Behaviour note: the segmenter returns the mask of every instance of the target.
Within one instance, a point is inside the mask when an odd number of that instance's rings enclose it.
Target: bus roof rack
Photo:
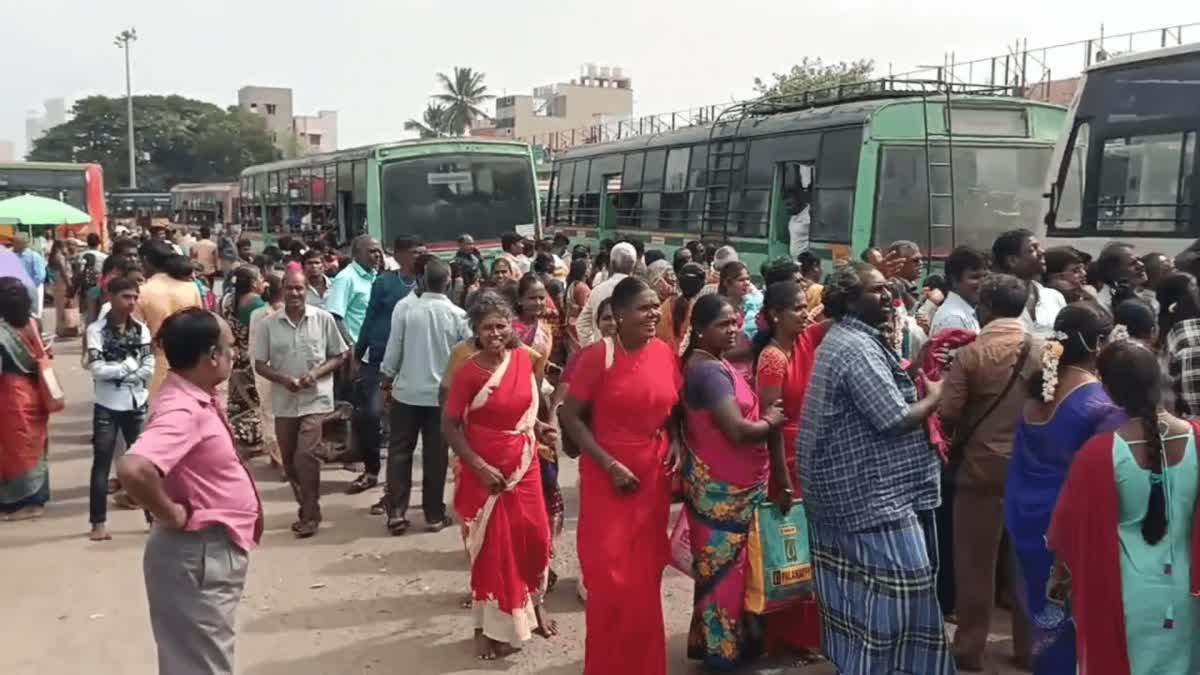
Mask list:
[[[1017,96],[1017,87],[988,84],[976,84],[927,79],[909,79],[883,78],[812,89],[784,94],[770,95],[737,103],[732,106],[731,112],[741,109],[742,114],[753,115],[769,115],[855,102],[895,98],[961,95],[978,96]]]

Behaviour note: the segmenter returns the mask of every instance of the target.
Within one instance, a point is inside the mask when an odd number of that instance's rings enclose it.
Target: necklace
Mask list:
[[[1066,368],[1072,370],[1082,373],[1091,377],[1096,377],[1096,373],[1091,370],[1081,367],[1072,365],[1068,365]]]

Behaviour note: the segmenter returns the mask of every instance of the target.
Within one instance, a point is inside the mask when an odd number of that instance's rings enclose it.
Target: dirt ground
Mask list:
[[[263,462],[254,466],[266,512],[266,529],[261,547],[252,554],[246,593],[239,612],[238,672],[244,675],[304,675],[362,673],[521,673],[563,675],[582,673],[584,613],[574,591],[579,568],[573,545],[577,509],[576,466],[568,459],[561,470],[569,517],[555,565],[561,581],[547,602],[562,632],[553,642],[537,639],[508,660],[483,665],[472,657],[470,616],[458,606],[468,584],[465,556],[456,529],[424,534],[418,512],[410,535],[388,537],[381,518],[368,515],[367,509],[379,496],[378,489],[354,497],[341,494],[354,475],[335,467],[324,471],[322,507],[325,520],[316,538],[298,542],[288,530],[296,512],[290,490]],[[141,572],[141,555],[147,529],[140,512],[109,509],[109,527],[115,539],[101,543],[87,542],[92,388],[90,377],[80,368],[78,340],[58,344],[56,366],[69,395],[69,409],[54,417],[51,434],[51,502],[43,520],[21,523],[0,523],[0,673],[7,675],[66,675],[81,672],[139,675],[155,672],[155,652],[148,619]],[[671,569],[663,585],[672,675],[701,672],[684,658],[685,635],[690,614],[691,582]],[[815,675],[833,672],[827,665],[798,669],[786,663],[765,664],[748,672]],[[1006,635],[993,635],[996,663],[1008,649]]]

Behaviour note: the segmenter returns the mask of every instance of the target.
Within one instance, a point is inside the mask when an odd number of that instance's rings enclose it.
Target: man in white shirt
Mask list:
[[[610,297],[617,283],[631,274],[637,263],[638,257],[635,247],[626,241],[613,246],[610,252],[609,270],[610,274],[607,279],[592,289],[587,302],[578,318],[577,330],[581,346],[585,347],[599,340],[601,336],[596,325],[596,315],[600,304]]]
[[[146,418],[148,395],[148,384],[154,373],[154,358],[149,327],[132,316],[140,295],[136,282],[126,276],[109,281],[110,309],[106,314],[88,326],[86,364],[94,379],[93,460],[89,492],[91,532],[89,538],[95,542],[111,539],[106,529],[108,479],[116,448],[118,433],[123,436],[126,447],[131,447],[141,434]]]
[[[432,259],[426,264],[423,276],[423,293],[412,300],[397,302],[392,314],[392,323],[380,371],[382,389],[391,392],[390,427],[387,479],[387,528],[392,535],[402,534],[410,527],[406,515],[411,495],[413,459],[419,437],[422,449],[422,503],[427,531],[438,532],[450,524],[444,501],[444,489],[448,464],[448,449],[441,435],[441,408],[438,401],[441,379],[454,346],[471,335],[465,310],[455,305],[446,295],[451,282],[450,267],[439,259]]]
[[[1040,243],[1033,233],[1025,228],[1006,232],[998,237],[992,245],[993,264],[997,271],[1015,276],[1030,284],[1030,300],[1022,318],[1029,332],[1038,337],[1048,337],[1053,334],[1055,321],[1058,314],[1068,303],[1059,291],[1043,286],[1039,280],[1045,270],[1045,261]]]
[[[809,249],[810,243],[810,232],[811,212],[809,194],[809,190],[800,187],[794,194],[788,195],[785,199],[785,205],[790,215],[788,226],[790,243],[789,248],[790,257],[794,258],[804,251]]]
[[[945,266],[947,281],[951,290],[933,316],[929,334],[931,338],[944,330],[955,329],[965,330],[978,334],[981,328],[975,309],[979,301],[979,294],[982,283],[988,274],[988,259],[984,253],[968,246],[959,246],[953,250],[947,258]]]

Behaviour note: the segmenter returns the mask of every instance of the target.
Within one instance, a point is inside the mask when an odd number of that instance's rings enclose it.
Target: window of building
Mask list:
[[[1195,160],[1195,131],[1115,138],[1104,140],[1100,161],[1097,200],[1097,230],[1104,231],[1144,233],[1165,233],[1186,231],[1191,220],[1192,182]]]
[[[310,146],[315,147],[319,147],[321,144],[321,134],[309,134],[308,138]]]
[[[266,114],[272,116],[276,114],[277,106],[276,104],[269,103],[265,104]]]

